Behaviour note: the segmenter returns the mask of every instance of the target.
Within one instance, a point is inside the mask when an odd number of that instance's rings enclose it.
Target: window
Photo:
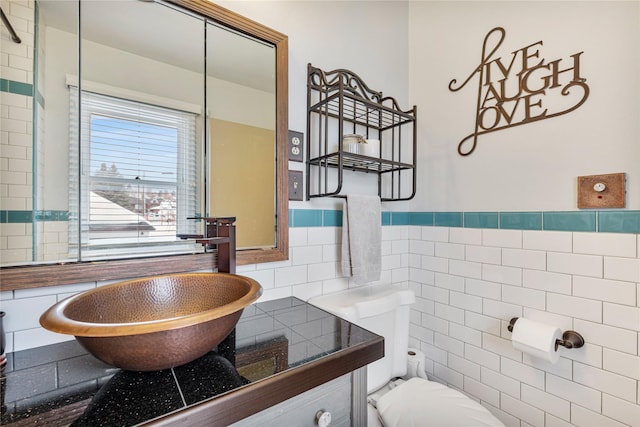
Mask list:
[[[70,251],[78,251],[74,255],[83,260],[112,258],[125,256],[193,252],[194,244],[177,238],[177,234],[195,234],[197,222],[186,219],[198,213],[197,193],[198,189],[196,150],[196,114],[124,99],[82,91],[81,118],[78,128],[76,123],[71,123],[70,194]],[[75,111],[74,102],[77,97],[77,89],[73,88],[71,111]],[[78,132],[79,128],[80,145],[77,138]]]

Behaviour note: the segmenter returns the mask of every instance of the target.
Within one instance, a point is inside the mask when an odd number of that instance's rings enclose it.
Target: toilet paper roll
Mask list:
[[[426,359],[424,353],[417,349],[413,348],[408,348],[407,373],[407,378],[419,377],[422,378],[427,378],[425,370],[425,361]]]
[[[362,146],[362,150],[361,154],[372,157],[379,157],[380,153],[380,140],[376,139],[366,139],[365,144],[361,144]]]
[[[522,318],[519,318],[515,323],[512,333],[512,343],[514,348],[532,356],[555,364],[559,358],[559,354],[555,349],[555,345],[556,339],[562,339],[562,332],[559,328],[542,323]]]

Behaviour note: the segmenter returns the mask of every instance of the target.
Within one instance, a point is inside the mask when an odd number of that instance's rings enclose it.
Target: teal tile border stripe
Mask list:
[[[577,212],[543,212],[544,229],[547,230],[564,231],[568,230],[573,231],[594,231],[599,230],[596,226],[596,218],[598,214],[596,211],[581,211]],[[601,212],[600,215],[605,214],[605,212]]]
[[[564,231],[621,233],[640,234],[640,211],[594,211],[509,212],[404,212],[382,211],[381,216],[381,225],[386,226],[394,225],[439,226],[462,228]],[[289,227],[342,227],[342,210],[289,209]],[[33,211],[0,210],[0,223],[31,223],[34,215]],[[44,210],[35,212],[35,220],[40,221],[69,221],[69,211]]]
[[[5,92],[27,96],[33,96],[33,85],[28,83],[23,83],[5,79],[0,79],[0,92]]]
[[[25,210],[0,210],[0,223],[32,223],[34,216],[34,212]],[[69,211],[45,210],[42,211],[35,211],[35,217],[36,221],[69,221]]]
[[[640,233],[640,211],[620,211],[618,212],[599,212],[597,220],[598,222],[598,230],[601,232],[609,232],[628,233],[635,234]]]
[[[499,214],[496,212],[465,212],[463,216],[463,223],[465,228],[476,228],[495,229],[499,228]]]
[[[385,211],[381,212],[381,222],[383,226],[395,225],[440,226],[463,228],[469,228],[552,231],[599,232],[640,234],[640,211],[592,211],[490,212],[405,212]],[[291,209],[289,213],[289,227],[315,227],[342,226],[342,210],[335,210]]]
[[[529,230],[542,230],[543,223],[542,220],[543,216],[542,212],[499,212],[499,228],[504,229]]]

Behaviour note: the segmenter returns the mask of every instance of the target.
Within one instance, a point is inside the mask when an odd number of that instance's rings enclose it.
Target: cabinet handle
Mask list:
[[[330,425],[331,421],[331,413],[327,411],[321,410],[316,413],[316,422],[319,427],[327,427]]]

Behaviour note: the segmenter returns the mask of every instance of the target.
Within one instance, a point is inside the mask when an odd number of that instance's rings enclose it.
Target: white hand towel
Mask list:
[[[343,210],[342,241],[342,268],[343,274],[353,277],[353,281],[357,284],[363,284],[379,280],[381,273],[381,208],[379,196],[361,195],[347,195]]]

